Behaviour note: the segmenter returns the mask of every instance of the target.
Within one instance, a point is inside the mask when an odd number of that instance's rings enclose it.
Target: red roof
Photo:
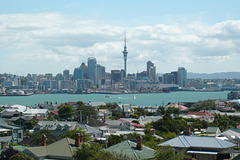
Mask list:
[[[40,120],[47,119],[45,117],[36,117],[36,119]]]
[[[50,113],[52,113],[56,115],[58,115],[58,110],[51,110]]]
[[[194,115],[201,116],[214,117],[213,115],[208,112],[204,111],[202,112],[188,112],[188,115]]]
[[[137,124],[139,123],[134,123],[121,119],[117,119],[119,120],[127,123],[131,123],[132,126],[139,128],[143,127],[145,125]]]

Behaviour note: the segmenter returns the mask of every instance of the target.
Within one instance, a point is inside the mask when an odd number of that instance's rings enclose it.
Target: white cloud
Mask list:
[[[30,64],[37,69],[40,62],[50,66],[42,69],[42,72],[47,72],[45,68],[50,68],[54,65],[58,65],[57,69],[64,69],[64,66],[73,67],[79,66],[83,61],[86,62],[88,57],[95,56],[99,64],[106,66],[107,70],[114,69],[119,69],[123,68],[123,58],[122,54],[123,46],[124,30],[127,30],[128,64],[129,72],[133,72],[145,70],[147,61],[150,60],[158,64],[164,65],[170,68],[171,65],[181,64],[182,66],[197,63],[202,63],[211,65],[211,63],[223,63],[232,57],[239,54],[240,36],[240,21],[226,21],[210,26],[203,23],[196,23],[181,25],[167,25],[161,24],[142,26],[138,26],[126,28],[119,26],[114,26],[97,21],[90,21],[75,19],[63,15],[59,13],[43,13],[39,14],[10,14],[0,15],[0,53],[5,59],[1,59],[0,62],[7,61],[11,58],[11,62],[18,61]],[[160,70],[156,67],[158,72],[164,72],[168,69]],[[54,73],[61,72],[61,70],[55,70]],[[136,71],[136,64],[139,65]],[[33,63],[37,60],[39,63]],[[0,70],[1,73],[6,71]]]

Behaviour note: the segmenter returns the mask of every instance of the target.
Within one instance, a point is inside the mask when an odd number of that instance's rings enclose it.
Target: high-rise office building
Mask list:
[[[178,85],[181,87],[186,87],[187,85],[187,69],[186,71],[184,67],[179,67],[177,73],[178,71],[177,79]]]
[[[123,53],[124,61],[124,70],[125,74],[124,72],[124,77],[126,77],[127,73],[127,63],[126,65],[127,61],[127,57],[128,51],[127,53],[126,39],[126,34],[125,32],[124,45],[124,49],[122,53]]]
[[[79,66],[78,68],[75,68],[74,71],[73,76],[73,80],[83,79],[83,75],[82,70]]]
[[[155,80],[156,78],[156,67],[153,65],[155,64],[150,61],[148,61],[147,64],[147,75],[149,80]]]
[[[121,78],[121,71],[119,70],[111,70],[111,78],[112,82],[120,82]]]
[[[96,65],[97,63],[95,58],[93,57],[89,57],[88,60],[88,72],[89,78],[93,83],[94,85],[96,82]]]
[[[99,87],[104,84],[105,80],[105,67],[98,64],[96,66],[96,83],[98,87]]]
[[[70,78],[69,70],[64,70],[63,72],[63,76],[64,80],[69,80]]]
[[[84,63],[82,63],[80,67],[82,71],[82,75],[83,79],[89,79],[88,68],[88,66]]]
[[[164,74],[163,74],[162,78],[162,82],[165,84],[174,84],[175,82],[175,75],[171,73],[166,73]]]

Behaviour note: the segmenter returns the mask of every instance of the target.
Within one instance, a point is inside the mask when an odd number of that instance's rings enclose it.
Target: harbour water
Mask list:
[[[38,104],[46,103],[46,101],[55,103],[56,102],[60,103],[81,101],[86,103],[87,102],[106,102],[104,103],[113,102],[125,104],[130,104],[138,106],[158,106],[163,104],[165,105],[169,102],[173,103],[178,102],[195,102],[200,100],[215,99],[227,99],[227,94],[230,91],[207,92],[199,92],[181,91],[183,92],[160,93],[155,93],[133,94],[40,94],[28,96],[0,96],[0,105],[8,104],[9,105],[19,104],[34,107]]]

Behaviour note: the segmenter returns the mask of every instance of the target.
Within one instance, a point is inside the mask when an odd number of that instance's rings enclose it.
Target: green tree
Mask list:
[[[2,151],[0,155],[0,159],[3,160],[9,160],[9,158],[18,153],[19,153],[19,151],[14,149],[12,149],[14,148],[10,146],[8,149]]]
[[[156,155],[155,159],[158,160],[183,160],[184,158],[185,157],[181,154],[176,154],[172,147],[170,146],[161,146],[157,152],[156,151]]]
[[[82,145],[81,143],[81,148],[78,148],[75,152],[73,158],[75,158],[77,160],[89,160],[94,157],[95,154],[102,149],[100,145],[98,144],[93,144],[83,143]]]
[[[21,152],[20,152],[16,154],[12,156],[11,156],[9,160],[34,160],[32,158],[25,154]]]
[[[31,135],[33,138],[31,141],[32,145],[37,146],[41,146],[43,142],[42,140],[42,136],[45,134],[46,135],[52,135],[52,133],[50,131],[46,130],[40,130],[36,132],[35,132]],[[48,145],[48,141],[47,139],[47,143]]]
[[[86,142],[92,139],[88,137],[90,136],[86,133],[87,132],[81,129],[83,128],[75,128],[72,130],[67,130],[66,134],[63,135],[63,137],[68,137],[74,139],[75,139],[76,132],[77,133],[79,133],[83,135],[83,141]]]
[[[108,138],[108,142],[107,146],[109,147],[116,144],[125,140],[124,136],[123,135],[117,136],[119,135],[112,135]]]
[[[58,111],[58,116],[59,114],[60,119],[67,119],[71,118],[73,113],[73,109],[72,106],[68,105],[64,105],[60,107]]]
[[[165,108],[163,106],[159,106],[157,112],[159,115],[164,115],[165,113]]]
[[[33,129],[38,122],[39,121],[35,118],[33,118],[25,122],[24,127],[26,129]]]

